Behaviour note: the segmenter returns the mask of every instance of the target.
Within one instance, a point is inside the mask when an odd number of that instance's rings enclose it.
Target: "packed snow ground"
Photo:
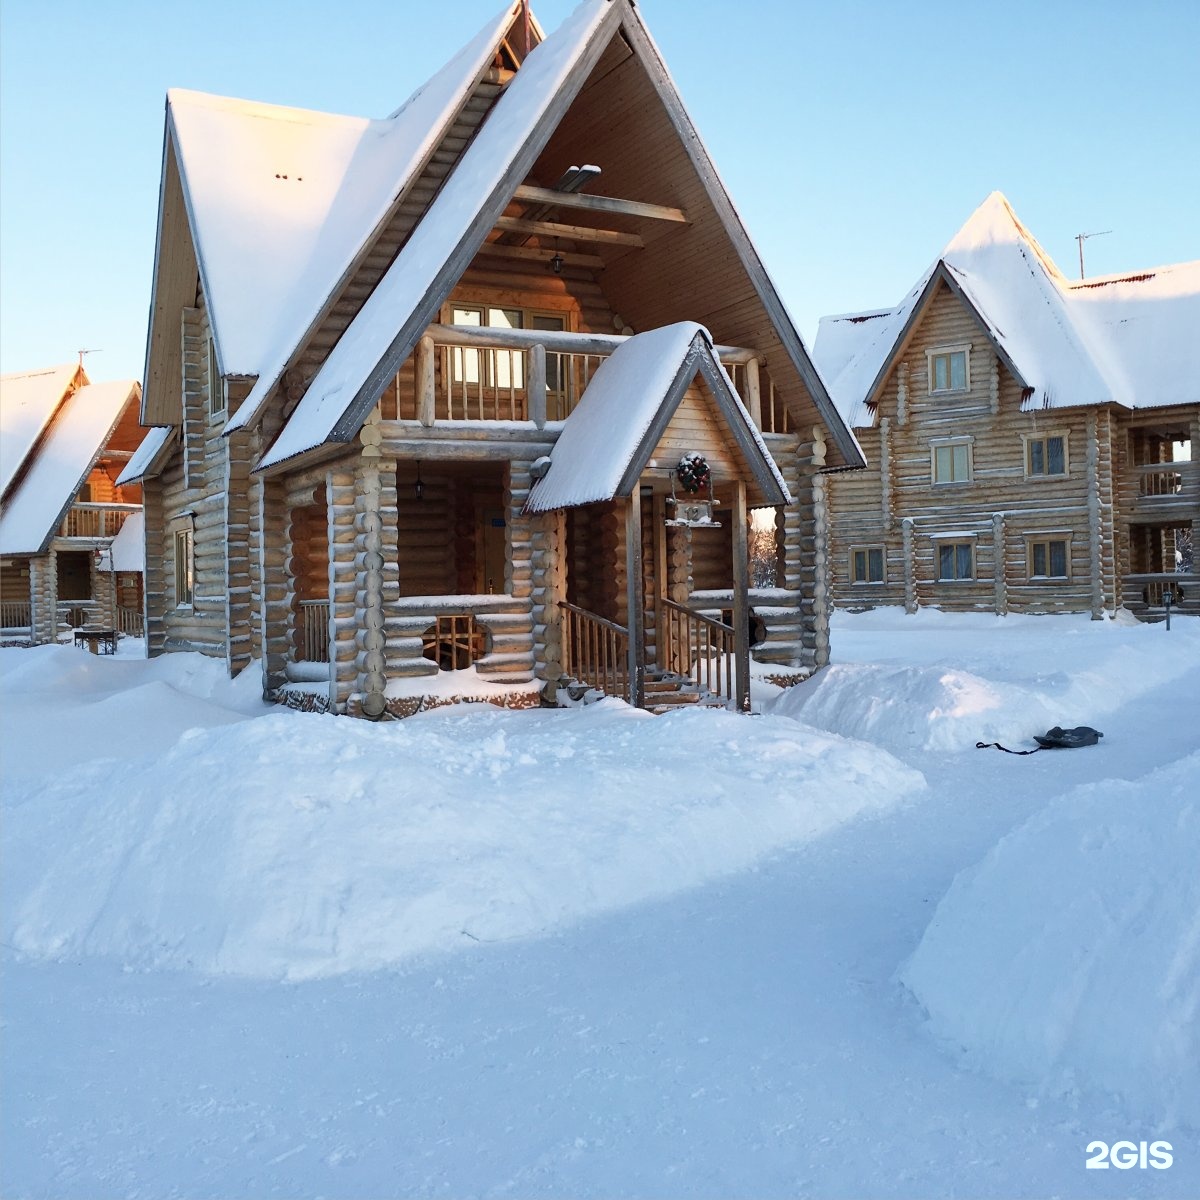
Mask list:
[[[4,762],[4,1091],[1,1190],[5,1196],[486,1195],[1194,1195],[1200,1193],[1195,782],[1200,771],[1200,622],[1176,621],[1173,629],[1072,619],[876,614],[835,618],[837,665],[754,719],[695,712],[653,720],[612,703],[566,713],[438,712],[387,727],[276,711],[199,659],[103,661],[70,649],[0,651]],[[1170,1170],[1085,1171],[1087,1142],[1171,1140]],[[1025,747],[1048,725],[1082,723],[1105,730],[1099,747],[1019,758],[973,748],[977,738]]]

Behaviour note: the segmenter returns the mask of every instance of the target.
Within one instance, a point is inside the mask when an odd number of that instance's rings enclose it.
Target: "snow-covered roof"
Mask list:
[[[607,0],[585,0],[565,22],[531,52],[496,103],[416,229],[319,370],[283,431],[259,465],[265,469],[328,442],[390,346],[409,329],[423,302],[441,303],[433,288],[456,253],[467,263],[495,222],[478,220],[490,204],[499,212],[511,197],[496,195],[512,165],[543,124],[542,118],[608,16],[616,10]]]
[[[126,407],[139,396],[138,383],[128,380],[86,385],[78,390],[62,405],[38,447],[35,457],[7,500],[0,518],[0,555],[38,554],[50,539]]]
[[[1114,402],[1133,408],[1159,406],[1200,397],[1200,340],[1188,333],[1200,327],[1200,263],[1189,263],[1106,280],[1069,281],[1018,219],[1003,194],[994,191],[972,215],[896,309],[822,319],[813,353],[841,415],[852,427],[871,424],[873,396],[892,365],[892,359],[938,282],[943,280],[972,307],[1003,359],[1026,389],[1024,408],[1034,409]]]
[[[441,135],[486,66],[517,8],[512,2],[395,113],[383,120],[328,114],[172,89],[168,94],[168,124],[177,155],[222,373],[260,377],[260,386],[269,389],[334,288]],[[245,412],[257,405],[253,394]]]
[[[147,476],[155,474],[164,456],[163,451],[173,439],[175,432],[174,427],[153,427],[148,430],[139,446],[127,463],[116,481],[117,487],[140,482]]]
[[[79,363],[73,362],[43,369],[0,376],[0,496],[5,495],[29,454],[78,376],[83,384],[87,381]]]
[[[137,511],[128,517],[111,544],[110,553],[101,557],[98,569],[113,572],[144,572],[145,558],[145,542],[144,511]]]
[[[526,502],[527,511],[541,512],[598,502],[629,494],[653,452],[666,423],[697,373],[703,369],[708,380],[717,384],[713,392],[729,423],[730,431],[769,488],[775,483],[780,498],[767,497],[770,503],[791,502],[784,481],[714,351],[710,334],[695,322],[681,322],[632,336],[602,362],[577,406],[566,421],[551,454],[548,472],[533,484]]]

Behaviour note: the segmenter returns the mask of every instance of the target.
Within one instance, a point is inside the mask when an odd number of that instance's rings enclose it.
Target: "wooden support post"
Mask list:
[[[435,348],[433,340],[428,334],[418,339],[416,359],[417,395],[417,414],[420,425],[431,428],[435,422],[436,403],[435,386]]]
[[[750,674],[748,585],[749,581],[748,554],[748,517],[746,483],[739,479],[735,484],[733,516],[733,611],[736,682],[735,701],[738,712],[750,711]]]
[[[746,362],[745,366],[746,394],[744,398],[750,415],[756,428],[762,430],[762,412],[759,361],[755,358]]]
[[[660,672],[666,668],[668,653],[668,639],[666,631],[666,616],[663,601],[667,594],[669,576],[666,517],[666,496],[660,493],[653,497],[652,508],[654,560],[653,566],[656,644],[656,667]]]
[[[628,620],[629,703],[635,707],[644,708],[645,702],[644,588],[642,550],[640,489],[636,487],[626,502],[626,571]]]
[[[528,354],[528,378],[527,382],[528,418],[539,429],[544,428],[547,417],[547,392],[546,353],[545,346],[539,343],[532,346]]]

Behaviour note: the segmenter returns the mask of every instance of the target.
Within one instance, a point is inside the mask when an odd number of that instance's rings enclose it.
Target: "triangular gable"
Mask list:
[[[77,387],[87,383],[87,377],[80,363],[74,362],[40,370],[10,374],[0,377],[0,498],[5,498],[17,479],[39,440],[68,394]]]
[[[626,0],[587,0],[522,66],[398,258],[314,378],[287,426],[258,467],[267,471],[327,444],[352,440],[382,389],[408,354],[480,247],[581,88],[588,82],[593,65],[607,49],[621,44],[628,59],[631,40],[651,77],[681,145],[692,160],[696,176],[742,266],[791,364],[811,396],[840,456],[853,465],[862,465],[861,450],[839,417],[690,122],[634,6]],[[545,119],[529,119],[536,108]]]
[[[945,248],[942,255],[895,310],[874,322],[869,341],[834,374],[822,338],[818,342],[818,362],[834,376],[829,387],[841,412],[854,427],[870,425],[879,393],[942,284],[949,288],[975,317],[1000,359],[1024,390],[1023,407],[1028,410],[1112,401],[1130,403],[1129,391],[1103,367],[1102,339],[1072,308],[1069,283],[1017,217],[1005,198],[997,191],[984,201]]]
[[[36,454],[6,503],[0,519],[0,555],[39,554],[50,541],[128,405],[136,401],[141,391],[136,381],[120,381],[82,386],[63,404],[37,448]]]
[[[290,420],[258,466],[261,471],[334,441],[348,441],[356,435],[384,386],[437,313],[446,295],[471,261],[603,49],[621,14],[621,4],[608,0],[585,0],[564,24],[533,50],[512,80],[397,257],[320,368]]]
[[[714,350],[710,335],[699,324],[684,322],[639,334],[622,343],[598,368],[575,411],[567,419],[552,452],[547,473],[533,484],[525,510],[538,513],[631,496],[690,386],[699,375],[709,387],[720,418],[760,494],[760,503],[777,505],[791,502],[785,483]]]

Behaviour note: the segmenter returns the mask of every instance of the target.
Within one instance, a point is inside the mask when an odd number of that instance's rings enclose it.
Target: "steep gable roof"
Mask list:
[[[329,442],[353,437],[374,404],[379,391],[435,315],[446,293],[473,257],[552,130],[554,122],[577,91],[620,16],[621,5],[610,0],[585,0],[565,22],[530,53],[397,257],[322,365],[289,421],[259,465],[264,470]]]
[[[1153,363],[1153,348],[1171,338],[1179,377],[1196,379],[1200,369],[1200,347],[1183,332],[1200,325],[1200,263],[1158,269],[1165,277],[1158,287],[1141,289],[1131,279],[1114,280],[1110,299],[1094,296],[1104,281],[1068,281],[1017,217],[1003,194],[994,191],[972,215],[897,308],[859,316],[823,317],[814,352],[841,414],[853,427],[871,424],[875,397],[941,283],[949,287],[971,310],[1003,361],[1026,391],[1023,406],[1026,410],[1111,402],[1135,408],[1176,402],[1172,375]]]
[[[512,23],[520,6],[511,3],[393,114],[381,120],[335,115],[173,89],[168,93],[165,177],[176,167],[222,374],[262,378],[267,388],[277,380],[290,355],[450,123]],[[160,251],[167,196],[166,186],[160,206]]]
[[[85,385],[73,393],[57,412],[48,430],[39,442],[31,462],[9,496],[0,515],[0,555],[36,554],[44,550],[128,405],[136,403],[141,391],[137,382],[128,380]]]
[[[41,436],[70,391],[87,383],[87,377],[80,363],[74,362],[33,371],[13,373],[0,377],[0,499],[6,496]]]
[[[711,336],[699,324],[684,322],[638,334],[622,344],[600,366],[576,409],[570,414],[552,451],[548,472],[533,485],[526,502],[527,511],[540,512],[614,499],[631,494],[689,385],[700,374],[706,381],[731,436],[768,504],[783,504],[791,501],[784,481],[713,348]]]

